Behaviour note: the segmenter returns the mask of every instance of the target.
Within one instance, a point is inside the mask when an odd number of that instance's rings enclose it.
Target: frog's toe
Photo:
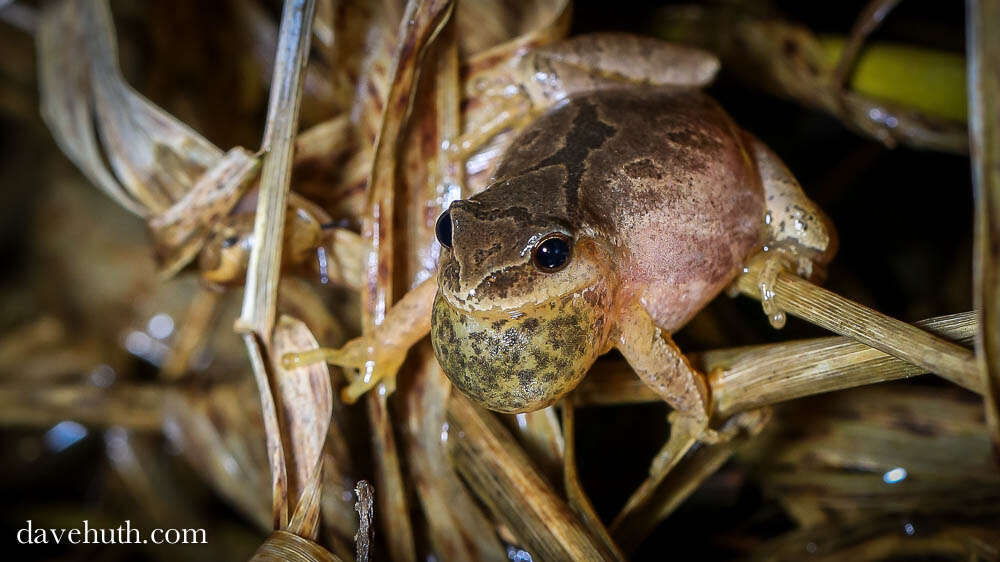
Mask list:
[[[285,369],[292,369],[311,364],[324,361],[330,364],[347,368],[362,368],[366,362],[368,349],[374,347],[363,336],[352,340],[340,348],[327,348],[323,347],[304,351],[287,353],[281,357],[282,365]]]
[[[355,403],[359,397],[380,383],[385,383],[388,391],[394,390],[396,376],[406,355],[405,351],[392,350],[394,351],[381,353],[365,361],[363,366],[359,367],[360,371],[357,376],[352,382],[341,390],[341,400],[349,405]]]

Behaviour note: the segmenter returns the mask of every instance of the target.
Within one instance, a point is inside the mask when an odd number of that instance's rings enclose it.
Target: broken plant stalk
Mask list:
[[[242,313],[235,326],[235,331],[243,336],[259,392],[267,439],[269,461],[272,471],[272,494],[275,528],[287,528],[288,516],[285,495],[287,480],[281,434],[275,402],[268,373],[268,350],[275,321],[285,216],[291,175],[292,152],[302,94],[303,72],[309,51],[311,23],[315,6],[314,0],[286,0],[283,10],[266,125],[262,143],[263,161],[254,229],[254,244],[249,258]]]
[[[870,309],[791,274],[782,272],[777,274],[773,283],[767,283],[765,300],[773,300],[774,306],[836,333],[847,336],[939,375],[969,390],[978,391],[981,385],[974,354],[961,346],[937,337],[916,327]],[[758,299],[762,298],[759,278],[752,269],[738,279],[738,286],[741,291]]]
[[[987,419],[995,451],[1000,459],[1000,105],[1000,37],[994,29],[987,30],[989,23],[1000,21],[1000,0],[970,0],[967,5],[967,38],[970,152],[972,161],[976,208],[975,222],[974,283],[974,297],[977,309],[980,313],[980,325],[976,343],[979,377],[983,390]]]

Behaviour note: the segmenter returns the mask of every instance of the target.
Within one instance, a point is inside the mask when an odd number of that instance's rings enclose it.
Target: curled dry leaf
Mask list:
[[[278,530],[271,534],[251,558],[251,562],[341,562],[342,559],[331,553],[315,542],[307,539],[288,531]]]
[[[60,147],[91,181],[129,211],[151,220],[162,270],[168,275],[175,273],[195,256],[213,222],[233,208],[256,170],[256,158],[239,147],[226,154],[203,137],[144,98],[126,83],[118,65],[117,49],[111,15],[106,1],[64,0],[44,9],[38,29],[39,81],[42,114]]]
[[[301,528],[293,531],[307,538],[315,539],[319,514],[319,485],[321,480],[323,447],[329,430],[333,396],[329,371],[325,363],[320,363],[294,369],[286,370],[277,362],[273,362],[275,399],[278,406],[282,430],[289,445],[285,459],[289,476],[289,498],[293,498],[293,524],[301,519]],[[282,315],[274,332],[272,350],[278,356],[291,349],[306,349],[318,347],[318,343],[303,322]]]

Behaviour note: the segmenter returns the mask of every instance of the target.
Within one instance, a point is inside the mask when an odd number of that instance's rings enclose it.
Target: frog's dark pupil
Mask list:
[[[223,240],[222,245],[223,248],[228,248],[233,246],[237,244],[239,240],[237,236],[229,236]]]
[[[568,261],[570,254],[570,247],[568,241],[561,237],[553,237],[543,241],[535,250],[535,260],[538,266],[544,270],[555,270],[560,268]]]
[[[450,211],[446,211],[440,215],[437,221],[435,230],[436,232],[436,236],[441,245],[448,248],[452,248],[452,224],[450,216]]]

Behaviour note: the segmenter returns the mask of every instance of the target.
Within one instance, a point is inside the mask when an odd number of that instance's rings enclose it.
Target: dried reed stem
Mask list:
[[[459,393],[452,393],[448,407],[449,443],[456,468],[493,515],[508,526],[530,552],[543,560],[616,560],[616,555],[580,521],[571,509],[550,487],[515,440],[493,415],[480,409]]]
[[[742,411],[810,395],[925,374],[925,369],[889,355],[847,337],[829,337],[806,340],[710,351],[692,356],[693,363],[706,372],[715,371],[709,378],[716,417],[722,419]],[[596,363],[590,374],[573,394],[574,403],[579,406],[658,402],[660,398],[640,381],[624,361],[602,360]],[[943,338],[969,344],[976,333],[977,322],[975,313],[967,312],[919,321],[916,325]]]
[[[766,412],[748,412],[731,419],[721,430],[733,436],[723,442],[711,445],[698,444],[664,477],[660,474],[652,474],[640,488],[643,498],[641,502],[630,502],[631,508],[621,512],[612,526],[612,535],[624,552],[632,552],[650,532],[700,486],[703,481],[718,470],[740,446],[746,443],[761,430],[770,417]]]
[[[448,0],[435,0],[425,3],[409,0],[406,5],[394,55],[390,89],[386,99],[386,107],[376,141],[367,195],[364,234],[371,247],[365,260],[365,279],[362,289],[362,326],[366,336],[382,323],[392,303],[395,254],[393,224],[397,169],[402,133],[413,104],[420,67],[428,46],[450,17],[454,3]],[[394,388],[394,380],[378,383],[375,391],[366,396],[376,461],[378,494],[376,498],[390,556],[393,560],[406,561],[416,560],[413,534],[395,439],[386,397]]]
[[[871,0],[866,6],[856,20],[840,54],[840,58],[833,72],[832,79],[834,84],[842,88],[846,88],[853,70],[865,41],[881,24],[885,17],[899,4],[900,0]]]
[[[354,507],[359,519],[358,529],[355,535],[356,562],[369,562],[373,555],[374,530],[373,526],[374,516],[374,492],[370,484],[365,480],[359,480],[355,488],[355,496],[357,500]]]
[[[836,333],[850,337],[889,354],[919,366],[970,390],[977,391],[980,386],[979,376],[974,354],[970,351],[918,328],[875,311],[813,284],[794,275],[782,272],[777,275],[772,289],[775,306]],[[753,271],[738,278],[738,286],[741,291],[759,299],[760,293],[757,276]]]
[[[865,344],[842,336],[745,348],[741,350],[710,352],[703,355],[702,362],[708,371],[720,367],[709,378],[717,417],[723,419],[735,413],[804,396],[903,378],[925,373],[926,369],[892,357]],[[930,319],[917,324],[923,328],[950,340],[970,342],[976,330],[976,315],[970,312]]]
[[[311,26],[315,5],[314,0],[286,0],[283,10],[265,130],[261,149],[264,153],[253,236],[254,242],[249,259],[242,314],[237,323],[237,331],[243,333],[254,331],[263,342],[269,343],[276,316],[277,293],[281,262],[284,225],[291,174],[292,154],[301,100],[304,71],[309,51]]]
[[[160,370],[160,376],[166,380],[175,381],[190,372],[189,368],[192,358],[206,345],[205,334],[210,333],[212,324],[216,321],[219,304],[223,293],[210,287],[199,286],[187,309],[184,320],[179,327],[175,342],[172,346]]]
[[[267,352],[275,319],[284,226],[291,171],[293,145],[301,99],[304,69],[309,51],[311,23],[315,5],[313,0],[286,0],[282,14],[267,120],[262,145],[264,155],[254,229],[254,243],[249,260],[242,313],[234,329],[243,336],[260,397],[272,477],[272,495],[276,528],[286,528],[288,515],[285,500],[287,481],[280,427],[267,369]]]
[[[967,14],[968,89],[969,95],[969,131],[976,205],[975,226],[974,291],[976,308],[980,313],[980,328],[976,343],[980,379],[983,389],[988,422],[995,450],[1000,457],[1000,104],[1000,37],[995,26],[1000,20],[1000,0],[969,0]]]
[[[71,419],[92,427],[122,426],[137,431],[161,431],[164,417],[163,402],[168,391],[159,386],[147,385],[116,385],[109,389],[100,388],[90,384],[77,384],[30,386],[23,383],[0,384],[0,427],[11,426],[48,427],[61,421]]]
[[[625,556],[614,542],[592,505],[579,479],[576,468],[575,447],[575,420],[573,403],[569,400],[564,400],[561,406],[564,449],[564,483],[567,499],[570,505],[582,519],[594,535],[599,538],[614,555],[616,560],[625,560]]]

